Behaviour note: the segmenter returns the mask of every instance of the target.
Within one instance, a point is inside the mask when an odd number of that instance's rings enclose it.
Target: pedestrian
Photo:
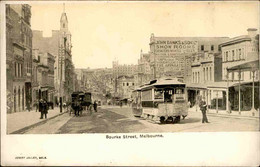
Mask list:
[[[36,112],[38,111],[39,107],[39,102],[40,101],[36,100],[35,99],[34,104]]]
[[[30,100],[28,100],[27,105],[27,109],[30,113],[31,108],[30,103],[31,103]]]
[[[97,102],[95,100],[93,106],[94,107],[94,111],[97,112]]]
[[[191,102],[189,100],[187,104],[188,110],[191,106]]]
[[[230,115],[232,112],[230,100],[228,100],[228,111]]]
[[[202,123],[207,122],[205,123],[209,123],[206,115],[207,106],[204,96],[200,102],[199,107],[200,105],[200,109],[202,113],[203,118],[202,116]]]
[[[48,105],[46,98],[44,101],[44,110],[43,114],[45,117],[46,120],[47,118],[47,116],[49,108],[49,103]]]
[[[40,119],[43,119],[44,106],[44,102],[43,99],[40,99],[39,102],[39,112],[41,112],[41,115]]]

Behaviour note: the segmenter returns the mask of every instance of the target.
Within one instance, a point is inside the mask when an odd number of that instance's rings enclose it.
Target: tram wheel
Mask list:
[[[170,123],[173,123],[174,121],[173,117],[170,117],[166,120]]]
[[[174,120],[173,122],[175,123],[179,123],[181,118],[179,117],[181,116],[177,116]]]
[[[160,117],[160,123],[163,124],[165,123],[165,118],[164,117]]]

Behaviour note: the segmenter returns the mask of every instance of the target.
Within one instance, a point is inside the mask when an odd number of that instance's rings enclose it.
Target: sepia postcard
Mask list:
[[[1,165],[6,166],[71,166],[226,166],[259,166],[260,162],[259,127],[259,80],[260,76],[259,69],[259,1],[79,1],[1,1],[1,150]]]

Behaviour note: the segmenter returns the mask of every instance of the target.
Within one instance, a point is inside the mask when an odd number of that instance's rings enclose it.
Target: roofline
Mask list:
[[[224,42],[218,45],[221,47],[234,44],[234,43],[238,43],[246,41],[251,41],[251,38],[249,37],[244,37],[242,38],[236,39],[225,42]]]

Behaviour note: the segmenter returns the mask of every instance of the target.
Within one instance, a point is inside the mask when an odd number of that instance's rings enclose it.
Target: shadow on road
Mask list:
[[[159,123],[159,125],[163,125],[174,124],[185,124],[192,123],[201,122],[201,119],[199,118],[187,118],[183,120],[182,118],[179,123],[174,123],[170,121],[167,121],[163,123]]]
[[[190,118],[182,120],[177,124],[185,124],[190,123],[201,122],[201,119],[199,118]]]
[[[80,116],[71,115],[72,118],[56,132],[59,134],[70,134],[89,133],[128,133],[132,131],[132,128],[142,128],[142,124],[138,122],[138,120],[129,119],[128,117],[108,111],[104,111],[100,110],[98,112],[94,112],[90,113],[90,112],[83,111],[82,115]]]

